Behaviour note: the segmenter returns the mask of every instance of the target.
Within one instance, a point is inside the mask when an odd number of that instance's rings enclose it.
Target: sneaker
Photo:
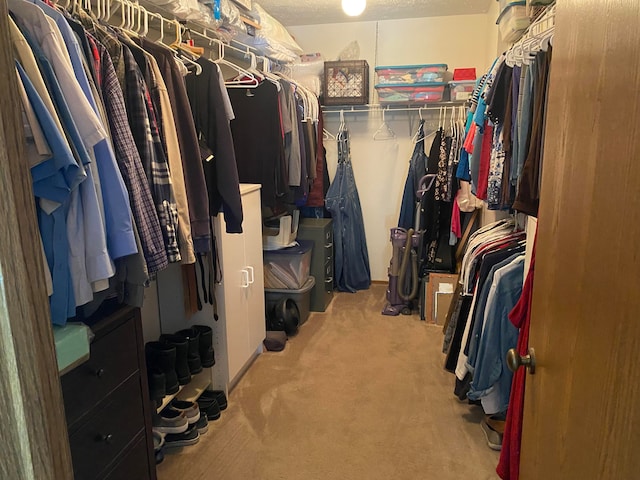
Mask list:
[[[209,400],[213,398],[217,400],[220,410],[222,411],[226,409],[228,405],[226,396],[224,391],[220,390],[206,390],[201,394],[200,398]]]
[[[198,443],[199,439],[199,434],[196,425],[191,425],[188,430],[182,433],[178,434],[167,434],[165,438],[165,448],[174,448],[188,446]]]
[[[152,431],[153,438],[155,462],[157,466],[164,461],[164,455],[163,448],[165,443],[165,439],[164,435],[156,430]]]
[[[503,438],[502,434],[496,431],[484,420],[481,423],[481,427],[486,438],[487,444],[492,450],[500,451],[502,443]]]
[[[200,417],[196,424],[195,424],[199,434],[201,435],[205,434],[208,430],[208,421],[206,413],[202,412],[201,411]]]
[[[164,409],[160,414],[154,413],[152,416],[152,428],[159,433],[170,434],[179,434],[185,432],[189,427],[188,421],[185,415],[181,412],[176,410]]]
[[[188,420],[189,424],[193,424],[197,422],[200,417],[200,409],[198,403],[194,402],[178,400],[179,399],[173,399],[170,405],[170,408],[183,412]]]
[[[200,406],[201,410],[205,412],[209,421],[214,421],[219,419],[221,415],[220,408],[215,398],[202,398],[202,397],[198,399],[198,405]]]

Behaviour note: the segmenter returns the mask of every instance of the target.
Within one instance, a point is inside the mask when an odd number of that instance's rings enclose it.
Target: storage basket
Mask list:
[[[366,105],[369,101],[369,66],[366,60],[354,60],[352,61],[344,61],[324,62],[324,69],[323,105]]]
[[[265,306],[268,313],[282,298],[290,298],[296,302],[300,313],[300,325],[304,324],[310,315],[310,303],[311,291],[315,285],[315,278],[310,275],[301,289],[265,289]]]

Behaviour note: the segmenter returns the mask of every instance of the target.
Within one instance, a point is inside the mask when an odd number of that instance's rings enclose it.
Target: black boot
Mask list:
[[[148,342],[145,346],[145,350],[148,367],[161,369],[164,374],[166,383],[165,392],[170,395],[179,392],[179,384],[175,368],[176,360],[176,347],[160,342]]]
[[[215,356],[213,346],[213,332],[211,328],[203,325],[194,325],[193,328],[199,332],[199,350],[202,366],[206,368],[209,368],[215,365]]]
[[[187,357],[189,369],[192,375],[199,374],[202,370],[202,365],[199,352],[199,331],[193,328],[189,328],[176,332],[176,334],[186,339],[188,343],[188,357]]]
[[[163,371],[156,367],[148,366],[147,372],[150,398],[153,401],[157,404],[161,404],[162,400],[165,395],[166,391],[166,382],[165,375]]]
[[[175,367],[180,385],[187,385],[191,380],[191,375],[188,362],[188,341],[183,337],[178,335],[164,334],[160,336],[160,342],[176,347],[176,362]]]

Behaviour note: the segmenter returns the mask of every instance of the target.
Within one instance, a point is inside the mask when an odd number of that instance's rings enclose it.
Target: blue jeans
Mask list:
[[[338,137],[338,164],[335,177],[327,193],[325,200],[326,208],[332,213],[334,234],[334,260],[335,264],[334,277],[336,288],[340,291],[354,292],[358,290],[368,289],[371,283],[371,277],[367,246],[360,200],[350,159],[348,131],[343,131]]]

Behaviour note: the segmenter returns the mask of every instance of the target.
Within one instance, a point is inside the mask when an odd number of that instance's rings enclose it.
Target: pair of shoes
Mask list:
[[[162,411],[173,412],[182,413],[187,420],[190,425],[196,423],[200,417],[200,409],[198,404],[194,402],[189,401],[185,401],[177,399],[173,399],[168,407],[167,407]]]
[[[196,427],[200,435],[207,433],[208,429],[208,420],[207,416],[205,412],[201,412],[198,420],[196,423]]]
[[[503,414],[496,414],[494,415],[489,415],[485,416],[485,420],[488,426],[500,434],[504,434],[505,427],[506,421],[506,416]]]
[[[179,434],[185,432],[189,427],[189,422],[184,412],[169,408],[165,408],[159,413],[152,413],[152,427],[153,431],[163,434]]]
[[[155,460],[156,466],[164,461],[164,456],[163,449],[165,442],[165,438],[163,434],[158,432],[154,430],[152,433],[153,437],[154,449]]]
[[[169,449],[174,448],[188,446],[198,443],[200,435],[196,424],[192,424],[187,430],[182,433],[176,434],[167,434],[165,437],[165,448]]]
[[[221,416],[221,412],[220,407],[215,397],[209,398],[204,398],[201,396],[197,401],[201,411],[202,411],[206,414],[208,421],[213,421],[218,420]]]
[[[206,390],[201,394],[200,398],[204,400],[205,399],[209,400],[215,398],[221,411],[226,409],[228,405],[226,396],[224,391],[220,390]]]
[[[493,450],[500,451],[501,449],[503,438],[503,434],[495,430],[488,424],[486,420],[482,420],[481,425],[482,430],[485,435],[488,447]]]
[[[181,330],[175,334],[162,334],[157,342],[148,342],[145,346],[145,353],[147,364],[149,389],[151,398],[158,402],[165,394],[170,395],[176,393],[182,385],[189,384],[192,375],[200,373],[204,367],[209,368],[215,364],[215,358],[213,346],[213,332],[211,328],[203,325],[196,325],[191,328]]]

